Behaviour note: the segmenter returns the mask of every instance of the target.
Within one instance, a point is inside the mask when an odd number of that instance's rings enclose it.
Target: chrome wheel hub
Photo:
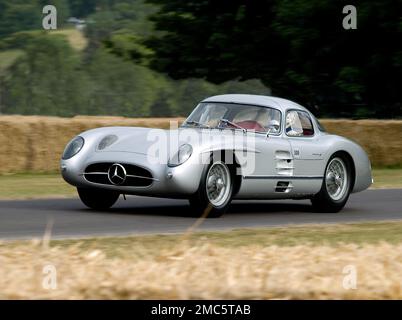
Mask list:
[[[335,158],[330,161],[327,168],[325,178],[326,188],[329,195],[333,200],[338,200],[342,199],[347,191],[348,183],[348,176],[346,166],[344,162],[341,158]]]
[[[209,169],[207,175],[206,181],[207,181],[206,187],[206,191],[208,199],[212,205],[217,206],[223,205],[227,200],[229,196],[230,192],[231,180],[230,173],[228,167],[222,162],[215,162]]]

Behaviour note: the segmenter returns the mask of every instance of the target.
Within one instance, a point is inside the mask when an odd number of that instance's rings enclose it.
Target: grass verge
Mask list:
[[[36,174],[30,173],[24,174],[14,174],[0,175],[0,199],[23,199],[44,198],[67,197],[76,197],[76,192],[75,188],[67,184],[58,173],[38,173]],[[374,169],[373,171],[374,183],[372,188],[402,188],[402,169]]]
[[[373,175],[374,181],[373,188],[402,188],[402,169],[398,168],[399,169],[374,169],[373,171]]]
[[[181,235],[148,236],[76,240],[36,241],[30,242],[22,241],[0,244],[0,298],[5,299],[35,298],[40,299],[242,299],[329,299],[402,298],[402,222],[394,222],[276,228],[253,230],[237,230],[229,232],[211,232],[195,233],[185,238]],[[356,289],[344,287],[345,279],[352,269],[356,274]],[[49,289],[49,270],[53,270],[55,288]]]
[[[135,257],[139,253],[149,255],[156,255],[163,251],[184,244],[191,246],[200,246],[207,243],[213,246],[232,248],[246,247],[251,245],[260,247],[273,246],[296,246],[301,244],[311,246],[336,246],[342,244],[354,244],[358,245],[369,244],[377,244],[384,241],[393,244],[402,244],[402,221],[395,221],[391,222],[375,222],[340,224],[309,225],[267,228],[237,229],[229,231],[218,231],[198,232],[187,235],[147,235],[128,237],[106,237],[83,239],[52,240],[50,244],[51,247],[68,247],[78,245],[83,249],[88,250],[95,248],[101,250],[109,257],[115,257],[127,254]]]
[[[72,197],[76,196],[76,189],[65,182],[59,174],[53,173],[40,173],[36,174],[28,173],[23,174],[18,174],[0,175],[0,199],[4,200],[11,199],[24,199],[47,198],[59,198]]]

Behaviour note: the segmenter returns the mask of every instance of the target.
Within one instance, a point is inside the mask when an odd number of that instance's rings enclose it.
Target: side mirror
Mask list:
[[[271,132],[279,132],[280,126],[280,124],[278,120],[271,120],[268,125],[267,138]]]

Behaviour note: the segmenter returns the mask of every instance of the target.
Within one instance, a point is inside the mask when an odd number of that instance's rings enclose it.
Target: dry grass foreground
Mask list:
[[[161,128],[169,128],[169,121],[182,121],[182,118],[155,118],[141,119],[117,117],[85,117],[81,116],[72,118],[44,117],[39,116],[0,116],[0,143],[1,147],[0,158],[0,173],[17,172],[49,172],[58,170],[59,160],[63,150],[68,141],[81,132],[93,128],[105,126],[137,126]],[[402,166],[402,121],[398,120],[381,121],[377,120],[322,120],[323,123],[331,133],[339,134],[355,140],[365,148],[374,166]]]
[[[259,299],[398,299],[402,299],[402,245],[384,243],[360,245],[353,244],[343,244],[335,246],[255,246],[249,245],[236,248],[227,248],[209,244],[190,246],[184,244],[163,250],[156,254],[137,252],[137,256],[130,254],[109,257],[102,251],[95,249],[84,249],[77,245],[65,247],[44,247],[39,242],[28,245],[0,246],[0,299]],[[352,289],[354,283],[348,278],[356,271],[356,289]],[[51,288],[52,284],[58,284],[55,288]]]

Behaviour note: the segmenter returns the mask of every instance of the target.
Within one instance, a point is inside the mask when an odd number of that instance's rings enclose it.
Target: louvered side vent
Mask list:
[[[292,176],[294,168],[292,154],[288,151],[284,151],[280,150],[275,152],[276,166],[277,174],[287,176]]]
[[[290,192],[293,188],[293,186],[291,182],[287,181],[279,181],[276,186],[275,191],[275,192],[286,193]]]

